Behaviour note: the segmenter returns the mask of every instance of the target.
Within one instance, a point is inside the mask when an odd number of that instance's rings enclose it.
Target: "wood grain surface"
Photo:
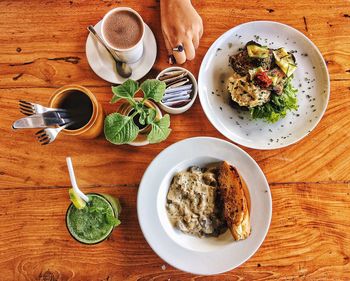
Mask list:
[[[144,239],[137,220],[136,205],[137,189],[144,171],[155,156],[174,142],[193,136],[210,136],[226,139],[207,121],[198,99],[191,110],[182,115],[172,117],[172,134],[164,143],[140,148],[110,145],[102,136],[94,140],[83,140],[62,136],[52,145],[40,147],[32,136],[35,131],[12,131],[11,123],[21,116],[18,110],[18,99],[24,99],[45,104],[55,89],[66,84],[80,84],[91,89],[108,113],[115,110],[115,105],[110,105],[111,85],[97,77],[90,68],[85,55],[86,27],[99,21],[109,9],[119,6],[130,6],[139,12],[157,37],[158,51],[156,63],[147,77],[152,78],[168,64],[159,20],[159,0],[118,0],[22,1],[1,0],[0,5],[0,121],[0,280],[177,280],[350,280],[350,44],[350,0],[296,0],[292,3],[274,0],[269,1],[251,0],[247,1],[197,0],[193,2],[203,19],[205,31],[195,60],[184,65],[196,75],[207,49],[223,32],[241,23],[256,20],[272,20],[288,24],[304,33],[318,46],[326,61],[331,77],[331,96],[326,113],[319,125],[303,140],[289,147],[271,151],[261,151],[244,148],[257,162],[263,170],[269,182],[273,199],[273,214],[270,230],[262,246],[251,259],[238,268],[224,274],[209,277],[187,274],[168,265],[155,254]],[[104,192],[120,197],[123,205],[122,224],[106,242],[91,247],[79,244],[70,237],[65,226],[65,213],[69,204],[68,191],[69,182],[64,158],[69,155],[73,157],[78,182],[84,191]]]

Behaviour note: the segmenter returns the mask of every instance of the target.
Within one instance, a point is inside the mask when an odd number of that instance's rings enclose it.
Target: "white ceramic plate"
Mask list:
[[[255,21],[239,25],[227,31],[213,43],[202,62],[199,74],[198,85],[200,101],[207,117],[217,130],[232,141],[250,148],[261,149],[275,149],[290,145],[302,139],[313,130],[321,119],[326,109],[330,93],[330,86],[328,70],[321,54],[317,48],[305,35],[293,28],[277,22],[261,21]],[[232,108],[229,104],[229,97],[226,87],[226,81],[233,71],[229,65],[229,56],[234,54],[250,40],[256,41],[271,48],[285,47],[289,51],[294,51],[298,67],[294,75],[293,84],[298,90],[298,101],[299,109],[293,112],[289,111],[285,118],[273,124],[269,124],[260,120],[252,120],[249,113]]]
[[[206,137],[185,139],[170,146],[161,152],[151,163],[144,174],[138,191],[137,204],[138,219],[143,233],[147,241],[154,251],[167,263],[181,270],[195,274],[201,274],[208,275],[221,273],[235,268],[250,258],[258,250],[266,235],[271,221],[272,205],[270,190],[264,174],[255,161],[245,152],[233,144],[219,139]],[[172,226],[166,214],[166,197],[171,181],[176,172],[182,171],[193,165],[204,166],[210,163],[225,160],[236,167],[247,184],[251,201],[251,208],[250,212],[252,229],[251,235],[246,240],[235,242],[228,231],[217,238],[198,238],[183,233]]]
[[[127,79],[119,76],[116,70],[115,63],[111,56],[101,44],[99,43],[89,34],[86,43],[86,54],[88,62],[93,71],[101,78],[111,83],[115,84],[119,84],[123,83]],[[145,76],[150,70],[154,64],[156,58],[157,52],[157,46],[156,41],[154,35],[152,31],[146,23],[145,25],[144,48],[144,53],[140,60],[130,65],[134,71],[129,79],[138,80]],[[97,33],[101,36],[101,21],[94,26]]]

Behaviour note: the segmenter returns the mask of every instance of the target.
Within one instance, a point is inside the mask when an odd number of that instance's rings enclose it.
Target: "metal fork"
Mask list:
[[[67,112],[67,110],[65,109],[55,108],[51,108],[45,107],[39,104],[29,102],[22,100],[19,101],[20,112],[25,115],[29,115],[45,113],[45,112],[52,111]]]
[[[46,128],[39,131],[34,135],[36,135],[38,140],[41,144],[42,145],[46,145],[54,141],[58,134],[65,128],[73,124],[73,122],[71,122],[57,128]]]

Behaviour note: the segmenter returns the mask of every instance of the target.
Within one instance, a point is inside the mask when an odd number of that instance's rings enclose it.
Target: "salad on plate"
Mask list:
[[[298,68],[293,54],[282,47],[277,49],[272,49],[250,40],[240,51],[229,58],[230,65],[235,73],[228,79],[228,91],[231,97],[230,102],[233,107],[238,107],[242,109],[249,110],[253,119],[262,119],[267,122],[274,123],[285,117],[288,111],[298,109],[297,98],[297,89],[293,87],[292,83],[294,71]]]

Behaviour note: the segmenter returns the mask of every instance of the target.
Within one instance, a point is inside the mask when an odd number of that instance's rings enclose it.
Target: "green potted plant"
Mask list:
[[[159,102],[162,100],[166,87],[165,83],[155,79],[149,79],[145,81],[139,86],[138,82],[130,79],[120,85],[112,88],[114,95],[111,100],[111,103],[115,103],[121,100],[123,101],[117,112],[109,114],[105,119],[104,126],[104,132],[107,140],[114,144],[119,144],[144,145],[150,143],[158,143],[166,139],[169,135],[171,131],[170,127],[170,117],[167,113],[164,117],[157,106],[154,102]],[[136,96],[137,93],[141,93],[141,96]]]

